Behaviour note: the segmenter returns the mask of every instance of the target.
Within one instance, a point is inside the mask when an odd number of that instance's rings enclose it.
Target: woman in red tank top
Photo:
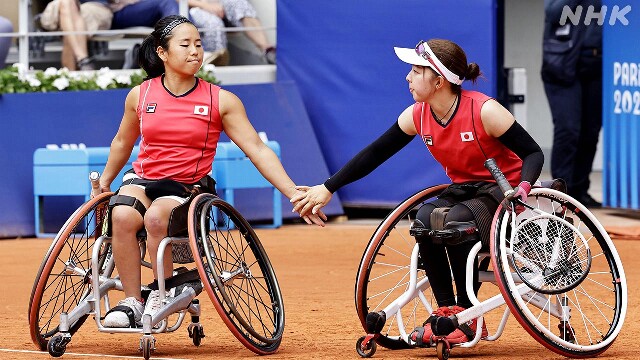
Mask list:
[[[147,233],[147,246],[155,275],[158,266],[163,266],[164,274],[172,274],[171,252],[166,252],[164,264],[155,264],[159,242],[167,235],[170,212],[187,200],[180,196],[154,196],[150,190],[155,180],[171,180],[190,186],[197,185],[206,186],[220,132],[224,131],[248,156],[263,176],[289,199],[300,192],[285,171],[276,154],[261,140],[249,121],[241,100],[232,93],[194,77],[202,65],[203,53],[199,31],[186,17],[174,15],[159,20],[154,30],[144,41],[140,50],[139,63],[148,75],[148,80],[132,89],[126,98],[124,114],[119,129],[112,142],[107,163],[101,176],[99,189],[93,190],[92,195],[109,191],[113,180],[127,162],[137,139],[141,137],[139,158],[134,164],[134,172],[128,173],[116,196],[123,201],[112,201],[111,224],[113,254],[126,298],[107,313],[104,320],[105,327],[135,327],[139,325],[143,313],[152,313],[160,307],[158,290],[152,291],[144,305],[141,296],[140,250],[135,233],[144,227]],[[303,217],[308,222],[324,226],[322,214]]]
[[[460,87],[464,80],[476,81],[481,71],[476,63],[467,63],[466,54],[458,45],[448,40],[433,39],[419,42],[415,48],[394,48],[399,59],[412,65],[406,79],[415,102],[401,113],[397,121],[379,138],[360,152],[322,185],[300,188],[306,191],[291,200],[299,202],[293,207],[302,214],[315,213],[330,201],[333,192],[345,185],[364,177],[405,146],[418,135],[432,155],[442,166],[453,183],[436,200],[421,206],[413,224],[432,231],[424,231],[419,235],[420,252],[431,287],[439,307],[431,316],[448,316],[473,306],[464,290],[454,293],[451,274],[458,289],[466,289],[466,259],[472,247],[479,241],[488,246],[491,219],[503,197],[492,176],[483,166],[486,159],[495,158],[511,185],[516,187],[515,196],[526,198],[533,182],[539,177],[544,159],[540,147],[516,121],[511,113],[492,98],[477,92],[464,90]],[[432,332],[430,323],[410,333],[410,341],[419,346],[432,345]],[[475,320],[446,336],[450,344],[456,344],[470,340],[467,334],[475,332],[477,325]],[[455,227],[466,235],[452,242],[427,235]],[[371,313],[379,319],[386,319],[385,314]]]

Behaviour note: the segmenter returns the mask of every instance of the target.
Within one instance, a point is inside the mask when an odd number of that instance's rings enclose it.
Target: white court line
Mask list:
[[[65,352],[65,355],[83,356],[92,357],[110,358],[133,359],[140,359],[140,356],[120,356],[114,355],[92,354],[83,354],[77,353]],[[5,349],[0,349],[0,351],[9,352],[24,353],[41,354],[49,356],[49,352],[39,351],[27,350]],[[151,359],[164,360],[191,360],[189,359],[175,358],[171,358],[151,357]]]

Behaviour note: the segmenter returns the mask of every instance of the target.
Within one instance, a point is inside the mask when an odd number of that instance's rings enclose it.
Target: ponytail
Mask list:
[[[147,74],[147,79],[154,78],[161,75],[165,72],[164,64],[158,55],[156,51],[156,41],[152,34],[146,37],[143,42],[140,48],[138,55],[138,63],[141,68],[144,69]]]
[[[173,35],[172,32],[174,28],[183,23],[189,23],[193,25],[187,18],[179,15],[170,15],[158,20],[152,33],[145,38],[140,48],[138,55],[138,64],[147,74],[147,80],[164,74],[165,70],[164,63],[157,53],[157,49],[159,46],[168,51],[168,42]]]
[[[470,80],[471,82],[475,84],[477,79],[481,74],[480,67],[475,63],[469,63],[467,67],[467,70],[464,76],[465,80]]]

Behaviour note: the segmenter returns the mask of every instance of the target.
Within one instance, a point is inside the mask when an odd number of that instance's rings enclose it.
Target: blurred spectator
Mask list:
[[[586,13],[588,8],[592,5],[596,14],[601,13],[601,0],[545,0],[545,26],[543,38],[543,64],[541,73],[553,120],[554,130],[551,164],[552,177],[566,180],[569,194],[588,207],[600,207],[601,203],[593,199],[588,193],[590,182],[589,177],[595,155],[602,122],[602,28],[594,18],[586,25],[582,17],[576,25],[569,21],[561,26],[561,16],[565,7],[569,7],[575,14],[578,6],[582,6],[582,14]]]
[[[112,29],[121,29],[140,26],[145,27],[154,27],[157,21],[167,16],[179,14],[179,6],[177,0],[110,0],[110,7],[113,12],[113,16]],[[138,53],[140,48],[140,44],[135,44],[130,49],[125,50],[123,69],[128,69],[139,68],[138,61]]]
[[[39,24],[43,29],[51,31],[59,30],[66,31],[90,31],[114,29],[120,29],[137,26],[153,27],[158,20],[168,15],[179,14],[178,3],[174,0],[53,0],[47,6],[39,19]],[[95,70],[94,60],[89,55],[87,41],[90,36],[83,34],[71,34],[63,36],[63,49],[61,59],[62,66],[74,70]]]
[[[89,31],[106,30],[110,28],[113,15],[111,11],[108,7],[108,0],[53,0],[47,6],[39,18],[39,26],[46,30],[53,31],[59,30],[66,31]],[[68,34],[63,37],[63,48],[61,58],[62,66],[72,70],[95,70],[95,66],[93,60],[89,55],[87,45],[87,41],[90,36],[83,34]]]
[[[6,58],[10,47],[12,38],[10,37],[0,37],[0,69],[5,67]],[[13,33],[13,27],[10,21],[6,18],[0,16],[0,33]]]
[[[113,20],[111,26],[112,29],[121,29],[139,26],[150,27],[154,27],[158,20],[169,15],[179,15],[179,6],[177,0],[110,0],[110,6],[113,13]]]
[[[227,40],[225,31],[210,31],[214,30],[220,30],[224,27],[262,27],[255,9],[248,0],[188,0],[190,17],[194,24],[201,29],[210,30],[202,33],[203,46],[206,52],[203,63],[213,63],[219,65],[226,65],[228,61]],[[275,64],[276,49],[268,40],[262,29],[245,31],[246,36],[259,48],[267,62],[271,64]]]

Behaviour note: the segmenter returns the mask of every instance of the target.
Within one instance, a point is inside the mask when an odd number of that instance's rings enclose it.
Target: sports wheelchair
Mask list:
[[[437,319],[438,331],[427,346],[436,348],[438,359],[448,359],[453,346],[472,347],[481,340],[494,341],[501,336],[510,313],[534,339],[555,353],[569,357],[580,358],[596,356],[610,347],[622,328],[628,304],[626,281],[621,261],[612,241],[602,226],[589,210],[564,192],[544,187],[534,187],[525,203],[521,201],[512,202],[512,208],[500,206],[493,218],[489,253],[478,241],[467,258],[467,273],[471,274],[477,257],[479,266],[478,281],[496,284],[500,293],[481,302],[475,295],[473,276],[467,276],[466,291],[474,306],[455,315]],[[370,357],[376,352],[377,344],[392,350],[411,348],[409,335],[415,327],[421,326],[437,306],[426,275],[420,264],[419,245],[409,233],[411,223],[419,207],[437,197],[448,185],[440,185],[427,188],[411,196],[397,206],[381,223],[371,238],[361,260],[356,280],[355,295],[357,313],[366,335],[356,341],[356,352],[363,357]],[[451,346],[443,335],[476,318],[477,330],[468,342]],[[506,307],[495,333],[482,337],[483,315],[506,303]],[[493,161],[486,164],[504,192],[513,191]],[[487,271],[490,261],[493,271]]]
[[[191,264],[192,270],[180,266],[181,273],[166,280],[161,265],[157,270],[158,279],[157,286],[164,306],[154,315],[143,314],[141,328],[107,328],[102,325],[102,317],[111,307],[110,295],[112,290],[123,290],[119,277],[114,275],[115,268],[108,228],[108,204],[114,193],[102,193],[79,207],[65,223],[53,241],[38,271],[31,295],[28,316],[32,340],[37,347],[55,357],[62,356],[72,337],[92,314],[100,332],[141,334],[140,346],[144,359],[148,359],[156,348],[154,334],[177,331],[188,312],[191,317],[188,333],[195,346],[199,346],[205,335],[200,321],[201,309],[197,295],[204,289],[227,327],[242,344],[254,353],[262,355],[271,354],[278,350],[284,330],[284,310],[282,296],[273,268],[254,230],[236,209],[215,195],[207,193],[192,194],[191,201],[184,204],[182,216],[171,214],[168,236],[161,241],[157,254],[158,264],[162,264],[165,251],[172,249],[173,263]],[[145,233],[138,233],[142,265],[151,269],[151,264],[145,261]],[[164,290],[174,286],[183,290],[178,294],[165,298]]]

